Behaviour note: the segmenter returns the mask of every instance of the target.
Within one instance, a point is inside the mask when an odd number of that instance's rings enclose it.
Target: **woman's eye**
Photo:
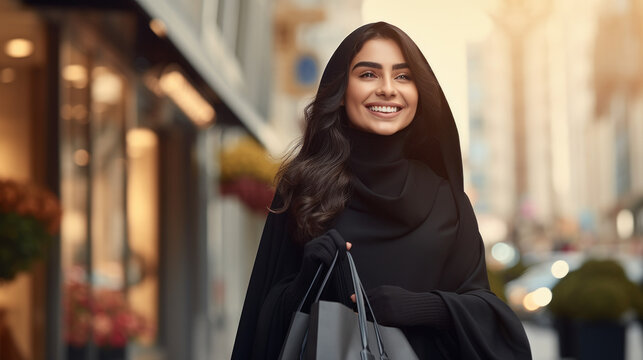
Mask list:
[[[402,80],[411,80],[411,77],[409,75],[405,74],[401,74],[396,77],[396,78]]]
[[[363,78],[372,78],[376,77],[374,73],[370,72],[368,72],[361,74],[360,77]]]

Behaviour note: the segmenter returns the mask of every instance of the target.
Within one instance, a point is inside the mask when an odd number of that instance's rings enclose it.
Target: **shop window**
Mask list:
[[[40,209],[29,205],[38,200],[34,195],[21,190],[36,185],[41,189],[46,182],[43,145],[47,136],[41,129],[46,118],[44,105],[47,94],[41,89],[46,89],[46,53],[45,26],[35,13],[19,9],[11,2],[0,0],[0,74],[0,254],[0,337],[0,359],[44,359],[42,348],[46,334],[45,324],[41,316],[45,312],[46,302],[37,298],[46,296],[45,266],[43,260],[45,252],[37,253],[28,248],[18,255],[10,244],[28,244],[32,246],[49,245],[53,239],[36,234],[38,224],[34,224],[33,217]]]
[[[117,352],[116,356],[124,356],[125,352],[138,351],[155,343],[158,306],[158,282],[156,276],[157,250],[156,195],[156,141],[152,132],[139,129],[130,130],[134,94],[131,90],[134,79],[117,55],[108,50],[108,44],[93,44],[97,38],[89,31],[73,31],[71,26],[63,32],[60,58],[61,76],[60,80],[61,116],[60,124],[61,198],[64,211],[61,238],[64,314],[63,321],[65,346],[68,359],[85,359],[92,353]]]

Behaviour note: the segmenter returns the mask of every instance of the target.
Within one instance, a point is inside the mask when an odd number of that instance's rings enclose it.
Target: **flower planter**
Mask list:
[[[116,348],[108,348],[98,347],[97,349],[96,347],[97,357],[98,360],[126,360],[126,352],[124,347]],[[67,348],[67,360],[85,360],[89,359],[89,346],[73,346],[69,345]]]
[[[568,318],[558,317],[554,317],[553,325],[558,337],[558,351],[560,359],[569,358],[577,358],[577,334],[575,322],[574,320]]]
[[[55,195],[44,189],[31,184],[24,184],[9,180],[0,179],[0,282],[13,280],[19,272],[29,270],[34,262],[46,255],[46,249],[53,235],[57,234],[60,225],[61,213],[60,205]]]
[[[89,284],[69,281],[65,287],[64,315],[65,323],[65,336],[68,346],[68,360],[87,359],[88,344],[92,343],[96,349],[94,360],[125,360],[125,349],[129,341],[145,334],[149,331],[144,318],[130,307],[123,291],[108,289],[93,290]]]
[[[98,359],[101,360],[125,360],[126,358],[126,353],[125,348],[98,348]]]
[[[577,346],[577,354],[579,360],[602,360],[606,359],[615,360],[625,360],[625,343],[626,339],[625,335],[626,325],[615,322],[582,322],[578,321],[576,324]]]

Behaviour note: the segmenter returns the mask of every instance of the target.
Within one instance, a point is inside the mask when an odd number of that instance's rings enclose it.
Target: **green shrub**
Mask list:
[[[552,299],[548,307],[551,312],[558,317],[571,318],[575,317],[575,308],[576,302],[575,297],[582,286],[581,274],[577,271],[573,271],[559,281],[552,289]]]
[[[617,320],[627,311],[634,308],[643,302],[643,296],[633,283],[629,280],[620,264],[613,260],[602,260],[592,259],[587,261],[576,271],[571,272],[557,283],[552,290],[552,300],[548,307],[555,316],[593,321],[610,320]]]
[[[600,277],[608,277],[611,279],[618,280],[629,281],[622,266],[618,262],[611,260],[590,259],[585,262],[578,270],[582,273],[584,278],[589,279]]]
[[[615,320],[619,318],[630,308],[632,304],[628,287],[621,283],[605,278],[587,283],[582,286],[577,294],[578,300],[575,311],[576,318],[584,320],[594,321]]]
[[[631,291],[633,299],[633,307],[638,318],[643,320],[643,286],[632,284]]]
[[[13,279],[18,272],[29,269],[33,262],[42,257],[45,252],[51,236],[46,231],[44,227],[39,221],[32,217],[26,216],[21,216],[15,213],[4,214],[0,212],[0,280],[8,281]]]

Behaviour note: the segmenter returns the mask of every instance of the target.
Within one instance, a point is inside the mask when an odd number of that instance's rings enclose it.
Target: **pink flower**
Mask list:
[[[127,342],[127,337],[124,333],[117,331],[113,331],[110,337],[109,344],[109,345],[113,347],[122,347],[126,346]]]
[[[124,347],[130,338],[139,336],[150,330],[146,326],[144,318],[132,311],[122,291],[101,289],[95,292],[92,297],[90,287],[86,284],[72,281],[67,284],[66,289],[65,308],[66,339],[69,344],[82,345],[89,341],[89,334],[93,328],[94,342],[98,346]]]
[[[7,213],[16,213],[22,216],[30,216],[38,220],[51,236],[55,234],[59,231],[62,212],[59,201],[53,193],[37,185],[24,183],[20,183],[10,180],[0,180],[0,212]]]
[[[93,326],[94,334],[97,339],[104,339],[108,337],[112,333],[114,325],[112,320],[107,314],[103,313],[96,313],[94,316]],[[97,343],[101,343],[98,340]]]

